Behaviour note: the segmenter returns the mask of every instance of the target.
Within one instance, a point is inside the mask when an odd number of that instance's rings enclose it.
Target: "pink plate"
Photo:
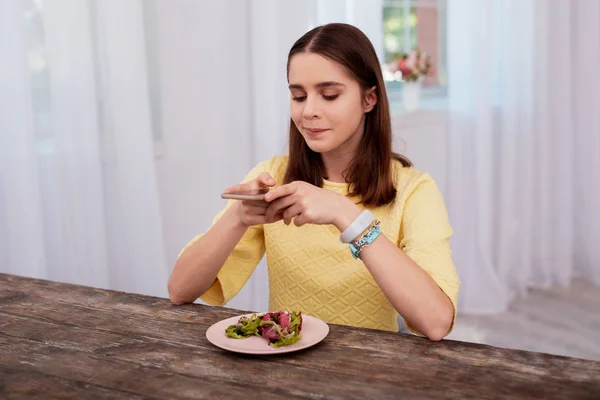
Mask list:
[[[265,355],[286,353],[301,350],[317,344],[323,340],[329,333],[329,326],[323,321],[314,317],[302,314],[303,319],[302,328],[302,336],[300,340],[293,345],[276,348],[269,346],[268,341],[261,337],[255,336],[244,339],[238,339],[228,338],[225,333],[227,327],[236,323],[242,315],[222,320],[209,327],[206,333],[207,339],[214,345],[220,348],[231,351],[240,353]],[[250,316],[253,314],[244,314]]]

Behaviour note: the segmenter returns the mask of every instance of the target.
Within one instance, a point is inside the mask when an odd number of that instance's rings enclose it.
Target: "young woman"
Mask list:
[[[398,314],[412,332],[439,341],[450,332],[455,321],[459,281],[451,256],[449,241],[452,233],[443,199],[435,183],[429,175],[414,169],[406,158],[392,152],[392,135],[388,100],[378,58],[368,38],[357,28],[344,24],[328,24],[309,31],[294,44],[289,53],[287,68],[290,97],[289,155],[272,157],[256,166],[241,183],[225,191],[271,188],[264,201],[231,200],[215,218],[209,230],[190,241],[181,251],[169,281],[170,300],[176,304],[192,302],[199,297],[209,304],[224,305],[240,291],[266,251],[270,285],[270,310],[300,311],[331,323],[394,331],[398,330]]]

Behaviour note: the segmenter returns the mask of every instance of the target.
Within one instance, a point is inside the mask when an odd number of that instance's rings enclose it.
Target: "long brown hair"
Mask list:
[[[378,101],[374,108],[365,115],[364,133],[356,153],[344,174],[346,181],[349,185],[349,195],[360,195],[362,203],[366,206],[379,206],[391,203],[395,199],[396,191],[393,181],[391,160],[395,159],[401,162],[403,166],[408,167],[412,165],[406,157],[392,152],[392,132],[388,99],[380,66],[375,50],[366,35],[354,26],[340,23],[333,23],[314,28],[296,41],[289,52],[287,65],[288,75],[291,58],[297,53],[308,52],[318,54],[340,64],[357,80],[364,92],[374,86]],[[310,149],[292,119],[289,134],[289,161],[284,179],[285,183],[301,180],[322,188],[325,168],[320,154]]]

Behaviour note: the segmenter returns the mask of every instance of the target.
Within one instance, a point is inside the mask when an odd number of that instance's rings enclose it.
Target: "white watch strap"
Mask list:
[[[368,228],[375,218],[371,211],[365,209],[340,235],[340,241],[343,243],[350,243],[360,235],[364,230]]]

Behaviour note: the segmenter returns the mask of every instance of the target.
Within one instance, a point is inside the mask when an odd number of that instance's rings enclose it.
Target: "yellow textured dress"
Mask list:
[[[340,243],[338,228],[330,225],[305,225],[297,228],[293,223],[288,226],[281,221],[275,223],[250,227],[226,261],[211,288],[200,297],[207,303],[214,305],[224,305],[241,290],[266,252],[268,268],[270,300],[269,307],[271,311],[286,309],[290,311],[301,311],[330,323],[394,331],[398,330],[398,314],[382,292],[361,260],[354,259],[347,244]],[[380,221],[383,234],[429,274],[453,303],[456,315],[459,281],[451,255],[450,240],[452,233],[443,199],[433,179],[428,175],[393,161],[393,174],[397,195],[394,203],[370,209]],[[256,166],[243,181],[252,180],[262,172],[268,172],[280,186],[283,180],[288,160],[288,156],[275,156]],[[325,181],[324,188],[342,194],[347,194],[347,184]],[[229,201],[225,207],[215,218],[214,224],[234,201]],[[184,248],[182,252],[199,238],[202,233],[191,240]]]

